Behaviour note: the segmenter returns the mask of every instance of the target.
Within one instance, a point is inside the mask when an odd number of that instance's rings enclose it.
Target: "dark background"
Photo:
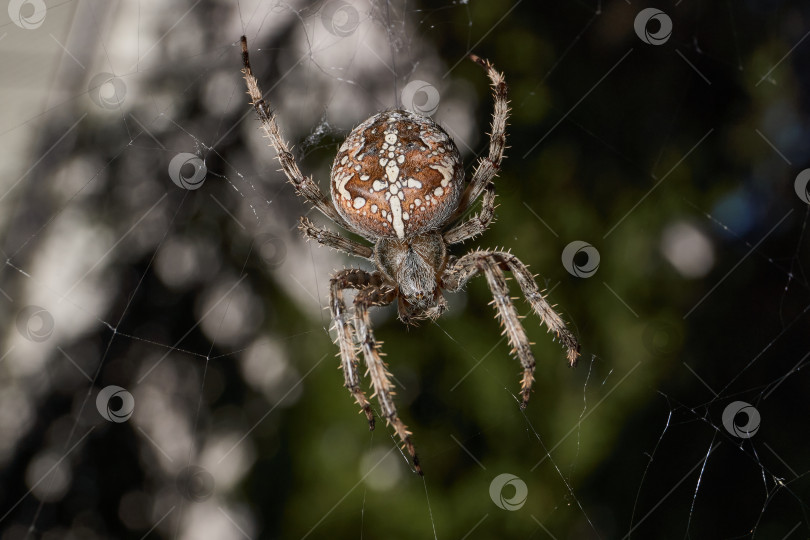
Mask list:
[[[809,165],[810,6],[805,2],[403,2],[235,3],[206,1],[162,4],[46,1],[47,15],[35,29],[0,18],[2,192],[0,202],[0,322],[0,539],[178,538],[807,538],[810,532],[807,447],[808,261],[808,193],[794,188]],[[294,230],[299,214],[326,223],[294,195],[259,132],[242,85],[238,39],[248,35],[254,69],[302,168],[325,188],[335,149],[351,127],[379,110],[402,105],[401,91],[413,80],[437,88],[440,104],[433,117],[454,135],[470,172],[486,146],[492,103],[485,74],[464,56],[471,52],[490,59],[507,77],[512,109],[495,223],[485,235],[453,251],[506,246],[531,267],[583,345],[579,368],[567,369],[564,353],[533,315],[524,319],[539,365],[529,409],[518,409],[519,367],[502,339],[483,279],[450,298],[450,312],[436,322],[406,329],[390,308],[375,313],[375,327],[396,383],[399,412],[413,433],[426,477],[415,476],[382,421],[371,435],[345,388],[325,308],[330,272],[363,263],[307,243]],[[672,35],[661,45],[646,44],[633,29],[637,13],[652,5],[672,21]],[[585,279],[566,271],[562,250],[576,239],[591,244],[601,258],[597,272]],[[166,172],[179,152],[204,159],[206,176],[198,190],[181,189]],[[512,511],[498,507],[489,486],[503,472],[527,487],[524,506]],[[134,405],[131,417],[108,422],[96,404],[100,391],[113,384],[125,390],[108,403],[112,412]],[[500,492],[508,500],[516,493],[515,482]],[[582,253],[567,266],[588,266]]]

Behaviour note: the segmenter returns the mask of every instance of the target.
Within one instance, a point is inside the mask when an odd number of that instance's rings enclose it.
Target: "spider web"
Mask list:
[[[159,8],[141,3],[9,2],[9,19],[0,29],[8,102],[27,105],[3,111],[0,303],[6,330],[0,349],[0,529],[3,538],[188,538],[447,537],[592,538],[669,537],[798,538],[810,530],[807,508],[806,404],[802,398],[810,290],[802,262],[807,260],[807,70],[809,10],[793,1],[773,6],[669,2],[649,9],[631,2],[577,2],[564,6],[453,2],[429,7],[407,2],[239,2],[229,6],[200,1]],[[520,410],[518,366],[498,329],[483,281],[452,297],[446,317],[417,328],[404,328],[391,308],[374,311],[374,323],[397,387],[397,410],[413,432],[426,475],[419,478],[383,421],[368,436],[340,379],[325,306],[330,271],[357,262],[304,242],[295,230],[300,213],[320,219],[296,198],[260,133],[244,93],[237,37],[247,34],[254,69],[303,170],[324,184],[335,147],[355,124],[381,109],[404,106],[433,116],[455,139],[470,173],[484,151],[491,104],[485,76],[464,57],[484,53],[507,75],[513,107],[509,154],[498,181],[498,220],[486,234],[456,252],[503,244],[529,264],[584,346],[578,369],[567,370],[563,351],[517,298],[538,362],[535,391],[528,409]]]

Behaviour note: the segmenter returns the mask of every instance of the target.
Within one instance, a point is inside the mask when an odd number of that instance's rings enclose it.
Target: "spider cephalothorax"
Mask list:
[[[393,283],[397,284],[398,311],[401,320],[408,322],[422,318],[437,318],[446,308],[446,303],[441,291],[441,278],[443,269],[447,261],[446,246],[440,235],[434,231],[417,236],[401,239],[383,237],[378,240],[374,249],[374,261],[378,269]]]
[[[505,147],[505,130],[509,112],[504,79],[488,61],[470,56],[486,70],[492,84],[495,104],[488,155],[480,160],[469,182],[465,182],[463,165],[457,147],[445,131],[429,118],[403,110],[383,111],[361,123],[350,133],[336,155],[331,174],[331,202],[320,190],[313,180],[302,175],[263,97],[250,67],[246,38],[241,40],[245,78],[250,96],[265,133],[277,153],[284,172],[297,191],[333,222],[373,243],[373,247],[346,238],[325,228],[318,228],[304,216],[299,227],[308,238],[341,251],[373,262],[378,270],[347,269],[336,272],[330,280],[330,308],[340,352],[345,384],[367,417],[371,430],[374,426],[374,413],[359,383],[357,351],[362,352],[373,387],[381,408],[380,415],[392,426],[410,454],[417,472],[422,473],[408,429],[400,419],[393,401],[393,385],[370,326],[369,308],[397,302],[399,315],[404,322],[437,317],[447,308],[442,291],[456,292],[478,273],[485,276],[493,294],[494,304],[514,354],[523,366],[521,390],[523,408],[528,402],[534,377],[535,363],[530,344],[509,293],[504,272],[511,271],[530,306],[567,349],[569,364],[575,366],[579,351],[579,343],[541,293],[527,267],[509,252],[476,250],[458,258],[450,256],[447,248],[485,232],[494,215],[495,188],[492,182],[499,170]],[[343,293],[348,289],[356,289],[353,316],[347,312]],[[481,197],[481,212],[464,221],[460,218]]]

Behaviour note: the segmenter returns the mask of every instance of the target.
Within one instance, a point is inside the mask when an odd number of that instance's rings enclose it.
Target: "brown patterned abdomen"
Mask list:
[[[340,148],[333,164],[331,176],[331,194],[335,207],[344,218],[369,236],[375,238],[387,236],[401,238],[411,237],[441,227],[457,207],[464,185],[464,174],[460,156],[455,144],[445,131],[429,118],[407,111],[395,110],[380,113],[359,124],[348,136]]]

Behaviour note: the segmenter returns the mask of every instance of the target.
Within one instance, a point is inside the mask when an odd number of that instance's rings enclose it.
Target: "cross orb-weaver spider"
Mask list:
[[[406,323],[439,317],[447,306],[441,291],[458,292],[474,275],[483,274],[491,288],[497,312],[514,354],[524,368],[521,385],[522,407],[528,403],[534,378],[535,362],[529,342],[509,293],[504,272],[511,270],[530,306],[567,349],[569,365],[575,366],[580,349],[577,340],[542,294],[527,267],[509,252],[476,250],[458,258],[448,254],[448,247],[484,233],[494,217],[495,188],[492,181],[498,173],[505,149],[505,130],[509,113],[506,82],[489,62],[473,55],[469,57],[485,69],[493,87],[494,109],[488,155],[480,160],[470,181],[466,183],[461,158],[454,142],[443,129],[427,117],[403,110],[384,111],[371,117],[353,129],[339,149],[331,170],[331,202],[311,178],[303,176],[263,96],[250,66],[246,37],[241,38],[244,79],[264,133],[277,153],[282,170],[297,192],[333,222],[373,243],[373,247],[353,241],[301,217],[300,228],[306,237],[337,250],[372,261],[378,270],[346,269],[335,272],[330,280],[330,309],[339,347],[345,384],[374,429],[374,416],[368,400],[359,383],[357,348],[362,352],[382,416],[392,426],[412,458],[416,473],[423,474],[408,429],[399,417],[392,397],[393,387],[370,324],[369,308],[397,302],[399,318]],[[345,289],[356,289],[353,321],[348,316],[343,294]],[[465,221],[459,220],[483,193],[481,212]]]

